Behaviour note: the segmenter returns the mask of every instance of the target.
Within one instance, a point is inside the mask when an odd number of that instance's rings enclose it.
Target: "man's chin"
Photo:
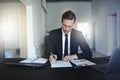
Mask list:
[[[64,31],[65,34],[70,33],[68,31]]]

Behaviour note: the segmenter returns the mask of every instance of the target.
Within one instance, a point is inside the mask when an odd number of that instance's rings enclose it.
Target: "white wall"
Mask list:
[[[33,35],[34,45],[36,52],[37,55],[42,56],[43,52],[44,54],[43,47],[44,41],[45,31],[45,27],[44,23],[45,23],[43,18],[45,17],[43,17],[44,15],[43,9],[41,4],[41,0],[34,0],[32,1],[33,11]]]
[[[96,32],[95,37],[95,42],[96,50],[99,52],[107,55],[108,53],[108,16],[113,14],[117,13],[117,10],[120,10],[120,3],[119,5],[120,1],[120,0],[92,0],[92,14],[93,20],[95,23],[95,34]]]
[[[91,22],[91,2],[48,2],[47,5],[48,9],[47,16],[47,24],[46,31],[47,31],[57,28],[61,27],[61,17],[63,12],[67,10],[73,10],[75,13],[77,17],[77,21],[76,24],[79,22]]]
[[[37,55],[41,57],[44,52],[44,44],[45,28],[45,14],[44,10],[42,6],[42,0],[21,0],[26,6],[27,8],[28,6],[27,11],[27,15],[26,13],[27,19],[27,52],[28,50],[27,55],[27,57],[30,58],[35,57]],[[28,12],[29,9],[28,9],[30,6],[32,11]],[[45,1],[47,0],[43,0]]]
[[[86,23],[90,24],[90,35],[89,33],[90,38],[88,39],[87,40],[88,43],[91,48],[93,48],[93,44],[92,35],[91,31],[92,31],[91,27],[92,29],[91,24],[91,2],[78,2],[72,1],[74,2],[48,2],[47,5],[48,10],[47,13],[47,23],[46,32],[54,29],[62,27],[61,26],[61,18],[63,13],[68,10],[71,10],[75,12],[77,18],[76,23],[74,26],[74,28],[77,28],[77,23]]]

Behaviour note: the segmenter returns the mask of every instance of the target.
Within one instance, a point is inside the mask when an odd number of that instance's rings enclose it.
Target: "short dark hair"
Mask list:
[[[70,10],[65,12],[64,12],[62,16],[62,20],[61,20],[63,23],[63,19],[73,20],[74,18],[74,24],[76,20],[76,16],[75,13],[74,13]]]

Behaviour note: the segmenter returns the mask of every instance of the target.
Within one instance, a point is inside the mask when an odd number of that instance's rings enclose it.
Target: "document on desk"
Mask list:
[[[42,63],[43,64],[47,62],[49,60],[45,58],[28,58],[26,59],[25,59],[19,62],[22,63]]]
[[[51,64],[51,68],[58,68],[67,67],[71,67],[73,66],[69,63],[71,62],[66,62],[61,60],[57,60],[56,62]]]
[[[77,67],[86,66],[96,65],[96,63],[94,63],[88,60],[84,59],[79,59],[77,60],[72,60],[71,62],[77,66]]]

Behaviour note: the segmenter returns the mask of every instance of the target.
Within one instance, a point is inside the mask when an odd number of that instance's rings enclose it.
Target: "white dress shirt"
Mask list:
[[[64,52],[65,44],[65,34],[63,30],[62,31],[62,58],[64,56]],[[71,31],[68,33],[68,55],[70,55],[70,43]]]

